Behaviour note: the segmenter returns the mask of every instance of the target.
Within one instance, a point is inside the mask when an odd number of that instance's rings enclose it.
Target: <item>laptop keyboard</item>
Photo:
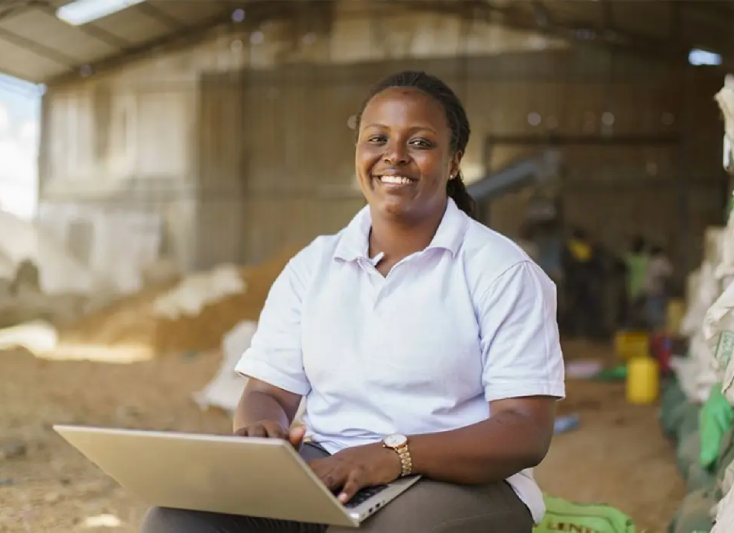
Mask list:
[[[362,489],[356,493],[354,497],[344,505],[348,508],[353,508],[365,502],[365,501],[386,489],[389,485],[380,485],[378,486],[370,487]]]

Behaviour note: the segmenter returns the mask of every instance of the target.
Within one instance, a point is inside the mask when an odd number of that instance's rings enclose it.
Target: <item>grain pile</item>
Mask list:
[[[223,336],[242,320],[258,320],[270,287],[287,263],[300,248],[288,247],[275,255],[261,265],[240,268],[240,274],[246,285],[244,292],[229,295],[218,301],[205,305],[196,316],[181,315],[174,319],[162,317],[154,311],[154,302],[176,286],[177,281],[149,288],[138,293],[124,298],[97,313],[88,316],[76,323],[60,331],[60,343],[70,345],[90,345],[102,347],[125,345],[147,346],[156,355],[190,351],[205,351],[219,346]]]

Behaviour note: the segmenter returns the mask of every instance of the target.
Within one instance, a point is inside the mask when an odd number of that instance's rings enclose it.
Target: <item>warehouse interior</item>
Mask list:
[[[734,4],[725,1],[649,0],[127,0],[0,0],[0,72],[39,87],[42,92],[37,170],[37,213],[29,222],[0,209],[0,497],[0,532],[136,531],[146,507],[60,439],[50,427],[57,423],[214,433],[231,432],[230,415],[242,386],[232,364],[247,346],[273,281],[296,252],[319,235],[339,232],[366,203],[354,177],[355,116],[371,84],[402,69],[424,70],[448,82],[466,107],[473,132],[461,168],[482,223],[520,243],[557,284],[569,397],[558,404],[558,421],[566,421],[536,474],[544,493],[574,502],[607,504],[628,516],[637,529],[598,529],[598,533],[734,531],[734,365],[722,351],[733,332],[734,222],[729,222],[734,167],[729,143],[734,137],[734,31]],[[638,236],[666,255],[671,265],[665,324],[653,331],[640,323],[626,295],[632,242]],[[567,245],[584,233],[597,258],[592,302],[580,304],[568,295],[575,278],[564,274]],[[630,396],[643,365],[654,361],[656,370],[641,401]],[[707,416],[723,421],[712,431]],[[546,530],[566,531],[551,520]]]

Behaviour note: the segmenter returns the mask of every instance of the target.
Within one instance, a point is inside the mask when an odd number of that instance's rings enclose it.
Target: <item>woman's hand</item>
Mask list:
[[[360,489],[389,483],[397,479],[402,471],[401,463],[398,454],[393,450],[383,447],[381,443],[377,443],[345,449],[329,457],[312,461],[309,464],[314,472],[330,490],[334,492],[339,491],[338,499],[343,503],[348,502]]]
[[[234,433],[236,436],[247,437],[272,438],[285,440],[289,441],[297,450],[301,444],[306,432],[305,426],[297,426],[287,430],[275,421],[267,420],[254,423],[237,429]]]

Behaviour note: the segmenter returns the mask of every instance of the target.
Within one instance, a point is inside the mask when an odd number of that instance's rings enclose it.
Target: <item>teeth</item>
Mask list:
[[[408,184],[412,181],[408,178],[400,176],[389,176],[385,175],[380,177],[380,181],[384,183],[401,184]]]

